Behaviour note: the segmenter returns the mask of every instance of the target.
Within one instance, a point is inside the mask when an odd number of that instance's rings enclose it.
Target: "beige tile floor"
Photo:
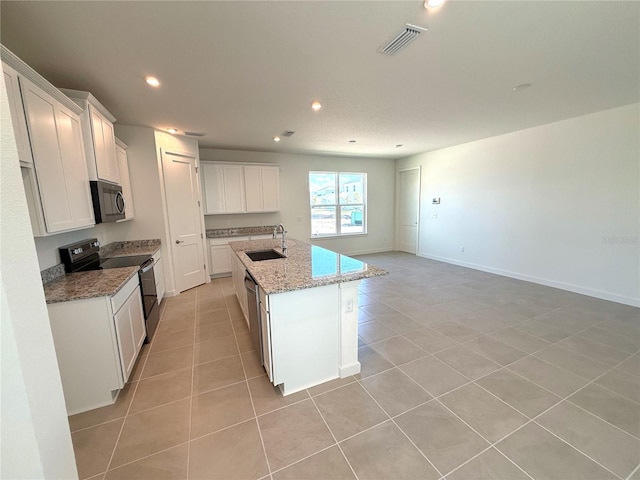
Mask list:
[[[640,322],[639,309],[399,253],[367,255],[364,260],[389,270],[390,275],[361,283],[359,326],[361,374],[283,397],[270,385],[256,357],[229,278],[221,279],[166,300],[158,331],[152,345],[145,347],[129,383],[115,405],[69,417],[80,477],[100,479],[386,479],[640,479]]]

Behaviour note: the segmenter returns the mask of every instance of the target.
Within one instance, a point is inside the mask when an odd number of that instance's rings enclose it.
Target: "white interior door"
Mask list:
[[[198,199],[198,179],[196,170],[197,158],[191,155],[162,150],[162,159],[171,241],[172,258],[175,274],[176,289],[180,292],[204,283],[206,279],[206,272],[204,264],[204,244]]]
[[[398,191],[397,202],[397,211],[398,219],[396,235],[397,241],[397,249],[403,251],[414,254],[417,254],[417,249],[419,222],[420,184],[420,167],[416,167],[410,169],[397,171],[397,187]]]

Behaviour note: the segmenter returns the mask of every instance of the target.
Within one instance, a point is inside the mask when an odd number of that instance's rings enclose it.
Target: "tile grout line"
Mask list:
[[[382,406],[373,396],[360,381],[361,380],[357,379],[356,380],[360,386],[369,396],[376,404],[388,418],[393,424],[401,432],[420,454],[432,467],[438,473],[439,477],[444,477],[440,471],[413,441],[395,421],[394,419]],[[358,435],[364,432],[364,431],[354,435],[354,436]],[[346,438],[343,442],[347,440]]]
[[[129,416],[130,411],[139,385],[139,379],[135,383],[135,387],[132,393],[132,397],[126,412],[115,443],[108,462],[104,472],[105,476],[110,469],[114,456],[122,435],[123,430]],[[145,356],[145,357],[141,372],[143,371],[146,366],[150,353]]]
[[[254,416],[253,420],[254,420],[258,431],[263,453],[267,467],[268,474],[266,476],[272,479],[272,471],[269,459],[267,454],[263,436],[260,426],[257,413],[250,386],[249,385],[249,380],[247,377],[247,373],[243,358],[240,349],[235,327],[232,320],[232,329],[237,348],[245,379],[244,382],[248,392],[251,403]],[[225,302],[229,315],[231,314],[227,301],[227,297],[225,294]],[[246,321],[243,317],[241,321]],[[259,377],[251,377],[255,379]]]
[[[188,479],[190,475],[190,470],[191,438],[193,407],[194,386],[195,378],[195,359],[196,351],[195,344],[197,329],[198,302],[199,300],[199,291],[196,287],[195,294],[194,317],[193,339],[194,343],[192,351],[191,374],[191,383],[189,403],[189,419],[187,441],[186,477]]]
[[[310,394],[309,397],[317,411],[323,421],[324,424],[331,435],[336,445],[340,451],[343,457],[357,480],[359,480],[359,478],[353,467],[349,461],[341,446],[327,422],[315,401],[313,397]],[[328,449],[333,446],[332,444]]]
[[[571,393],[566,397],[561,399],[550,407],[544,411],[532,418],[522,412],[499,397],[486,389],[480,385],[476,383],[476,381],[492,374],[503,369],[506,369],[508,364],[503,366],[503,365],[498,364],[493,360],[483,356],[481,353],[475,352],[476,353],[499,366],[497,370],[488,373],[475,379],[470,379],[470,381],[447,392],[437,397],[432,397],[437,400],[444,407],[448,410],[454,415],[461,421],[475,432],[482,438],[489,443],[490,443],[490,447],[493,447],[503,455],[504,455],[495,445],[501,441],[508,436],[532,422],[533,422],[543,428],[545,428],[536,422],[534,422],[534,418],[536,418],[547,412],[547,411],[561,403],[563,401],[567,400],[569,396],[573,395],[573,394],[590,384],[585,385],[575,392]],[[506,435],[497,441],[498,442],[493,443],[489,441],[481,434],[477,431],[470,425],[456,414],[440,401],[440,397],[441,397],[454,391],[462,388],[470,384],[473,384],[480,388],[489,394],[494,397],[499,401],[503,403],[525,417],[528,421],[519,427]],[[570,444],[559,437],[558,438],[562,441],[591,460],[619,478],[618,475],[615,474],[585,453],[576,447]],[[420,385],[407,374],[400,367],[402,366],[396,366],[396,368],[406,376],[414,383],[419,387],[430,395],[431,395],[425,388]],[[420,406],[430,402],[427,401],[407,411],[407,412],[413,410],[420,407]],[[515,361],[518,361],[533,355],[534,354],[528,354],[519,359]],[[467,343],[471,342],[476,339],[472,339],[465,342],[458,344],[457,346],[464,344],[462,343]],[[512,461],[521,471],[523,469]],[[457,371],[461,374],[466,378],[469,378],[461,372]],[[396,417],[406,413],[406,411],[402,413],[397,415]],[[442,361],[439,358],[432,354],[436,359]],[[517,349],[523,353],[528,353],[524,351]],[[376,350],[378,353],[384,357],[384,355]],[[541,387],[534,382],[530,382],[540,387]],[[609,372],[608,371],[601,374],[604,375]],[[554,392],[550,392],[556,396],[558,396]],[[550,433],[557,437],[553,432],[548,432]],[[616,368],[619,364],[611,368]],[[396,424],[401,431],[403,430]],[[521,377],[526,380],[531,381],[523,377]],[[627,360],[626,359],[619,363],[621,363]],[[452,472],[448,472],[447,475],[451,473]],[[455,367],[454,370],[458,370]],[[589,326],[585,328],[590,328]],[[453,346],[449,348],[454,348]],[[424,356],[420,358],[425,358]],[[417,359],[413,361],[420,360]],[[410,361],[406,363],[411,363]],[[406,435],[404,431],[402,432]],[[391,361],[388,358],[386,359]],[[510,363],[516,363],[515,362]],[[585,329],[581,330],[582,331]],[[516,347],[511,347],[514,348]],[[510,371],[512,370],[507,370]]]

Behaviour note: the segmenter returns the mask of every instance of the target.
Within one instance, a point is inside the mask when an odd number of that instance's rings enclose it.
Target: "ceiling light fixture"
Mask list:
[[[160,86],[160,82],[156,77],[148,76],[146,77],[145,78],[145,82],[149,85],[153,87],[158,87]]]
[[[349,140],[349,143],[356,143],[356,140]]]
[[[437,8],[444,4],[446,0],[425,0],[424,5],[425,8],[429,9],[433,8]]]
[[[396,144],[395,147],[398,148],[403,147],[403,144]]]
[[[169,128],[168,127],[167,132],[171,134],[175,134],[178,133],[178,130],[174,128]]]
[[[274,136],[273,139],[274,142],[280,142],[281,138],[278,136]]]
[[[311,104],[311,108],[315,111],[319,111],[322,107],[321,103],[317,101],[313,101]]]

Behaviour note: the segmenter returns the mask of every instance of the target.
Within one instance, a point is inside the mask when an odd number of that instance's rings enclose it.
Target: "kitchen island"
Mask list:
[[[240,305],[251,331],[249,313],[253,299],[247,297],[244,283],[247,271],[255,281],[258,292],[256,300],[259,319],[254,329],[258,327],[263,364],[271,382],[279,387],[285,396],[336,378],[343,378],[361,372],[358,357],[358,285],[362,279],[384,275],[386,271],[332,251],[297,240],[287,240],[286,257],[253,262],[246,253],[271,249],[282,253],[281,240],[260,240],[231,242],[233,281]]]

